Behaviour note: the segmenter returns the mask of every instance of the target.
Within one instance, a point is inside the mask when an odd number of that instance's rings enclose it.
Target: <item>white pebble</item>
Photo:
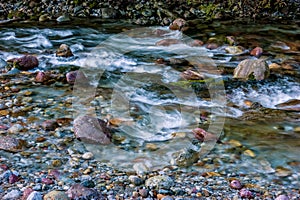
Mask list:
[[[87,152],[83,154],[82,157],[83,159],[88,160],[93,158],[94,157],[93,153],[89,152]]]

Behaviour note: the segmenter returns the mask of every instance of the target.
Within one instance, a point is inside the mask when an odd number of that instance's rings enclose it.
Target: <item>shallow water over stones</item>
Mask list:
[[[50,26],[39,24],[17,24],[0,28],[0,58],[6,60],[28,54],[35,54],[39,60],[39,66],[32,70],[11,75],[2,68],[3,72],[0,76],[1,85],[0,112],[0,129],[1,137],[11,136],[25,140],[28,144],[23,151],[15,156],[5,151],[1,151],[1,162],[12,160],[20,161],[20,165],[41,168],[69,167],[75,169],[82,165],[81,154],[91,151],[95,159],[119,168],[140,173],[170,165],[178,165],[184,168],[191,166],[201,172],[211,170],[214,165],[217,169],[246,173],[265,173],[270,180],[284,177],[283,183],[295,182],[299,181],[299,112],[293,104],[289,110],[280,109],[277,105],[294,99],[300,99],[299,67],[299,29],[297,25],[277,24],[255,25],[248,23],[238,23],[222,22],[210,24],[198,24],[185,35],[178,31],[172,31],[165,27],[136,27],[113,21],[91,21],[80,26],[80,22]],[[86,144],[82,141],[75,140],[71,121],[80,115],[90,115],[104,120],[117,131],[112,136],[111,143],[107,145]],[[273,71],[268,79],[260,81],[251,80],[245,82],[232,79],[233,71],[240,61],[248,58],[255,59],[249,52],[257,46],[264,48],[261,58],[266,60],[267,64],[277,63],[282,69]],[[193,129],[198,127],[205,129],[220,139],[220,144],[215,141],[202,143],[194,138]],[[73,85],[68,83],[65,74],[78,69],[87,77],[83,80],[78,80]],[[64,58],[55,56],[56,49],[63,43],[69,45],[74,57]],[[243,47],[242,52],[231,54],[225,48],[231,45],[226,42],[226,36],[234,36],[234,43]],[[183,78],[181,73],[191,70],[203,75],[203,79]],[[52,74],[47,81],[38,82],[34,79],[39,70]],[[42,124],[47,120],[57,121],[57,128],[45,131]],[[17,133],[8,133],[8,129],[15,124],[21,124],[25,129]],[[171,45],[156,45],[163,39],[179,40],[181,42]],[[204,46],[192,46],[193,38],[204,41]],[[205,47],[212,41],[218,46],[211,50]],[[60,151],[68,151],[67,155]]]

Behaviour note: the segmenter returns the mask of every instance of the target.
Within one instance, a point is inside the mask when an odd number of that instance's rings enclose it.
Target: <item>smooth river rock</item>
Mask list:
[[[69,46],[65,44],[61,44],[60,46],[56,51],[56,56],[61,57],[69,57],[73,56],[73,54]]]
[[[71,186],[69,190],[66,192],[69,198],[74,199],[101,199],[100,196],[101,196],[99,192],[93,189],[85,187],[79,184],[74,184],[76,185]]]
[[[84,142],[95,144],[98,144],[107,145],[111,143],[111,132],[112,130],[108,127],[106,122],[100,119],[98,119],[94,117],[85,115],[86,116],[81,116],[77,117],[74,121],[74,131],[76,138]]]
[[[155,176],[153,177],[152,177],[146,180],[145,185],[147,187],[151,189],[153,188],[158,189],[167,189],[167,190],[171,188],[172,187],[174,183],[173,179],[168,176]]]
[[[27,144],[25,140],[18,139],[8,136],[4,136],[0,137],[0,149],[5,151],[14,152],[18,152],[23,150],[26,145]]]
[[[19,58],[14,58],[7,61],[13,63],[13,64],[17,69],[26,71],[29,70],[33,69],[39,66],[39,62],[36,56],[30,55],[26,55]]]
[[[247,59],[242,61],[241,61],[235,69],[234,72],[234,78],[246,80],[252,79],[259,80],[263,80],[269,77],[270,71],[268,66],[265,60],[263,59],[255,59],[257,60],[251,59]]]

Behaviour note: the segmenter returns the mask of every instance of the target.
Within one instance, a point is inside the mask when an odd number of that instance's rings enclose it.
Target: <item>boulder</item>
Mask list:
[[[186,20],[185,20],[181,18],[178,18],[176,19],[170,24],[169,29],[171,30],[175,30],[184,31],[188,29]]]
[[[234,78],[246,80],[252,79],[259,80],[263,80],[269,77],[270,71],[268,66],[265,60],[263,59],[259,59],[255,60],[251,59],[247,59],[242,61],[238,64],[238,65],[234,70]]]
[[[85,115],[86,116],[81,116],[77,117],[74,121],[74,131],[76,138],[84,142],[90,143],[93,144],[98,144],[107,145],[111,143],[111,139],[112,129],[108,127],[106,122],[100,119],[98,119],[94,117]]]
[[[73,54],[71,50],[68,45],[64,44],[61,44],[59,48],[58,48],[56,52],[56,56],[61,57],[69,57],[73,56]]]
[[[13,62],[14,67],[20,70],[24,70],[25,71],[33,69],[39,65],[39,62],[36,56],[30,55],[26,55],[19,58],[14,58],[6,61],[12,64]]]

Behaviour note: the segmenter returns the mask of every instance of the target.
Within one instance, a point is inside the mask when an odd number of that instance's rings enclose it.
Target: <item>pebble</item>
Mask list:
[[[158,189],[167,189],[167,190],[171,188],[173,186],[174,182],[170,177],[166,176],[155,176],[153,177],[152,177],[146,180],[145,185],[147,187],[151,189],[153,188]]]
[[[243,198],[252,198],[252,196],[253,196],[251,191],[247,189],[244,188],[240,190],[239,193],[240,197]]]
[[[87,152],[83,154],[82,157],[83,159],[88,160],[92,159],[94,156],[92,152]]]
[[[279,195],[278,198],[277,196],[275,200],[289,200],[289,197],[285,195]]]
[[[130,177],[128,178],[132,184],[135,184],[133,185],[138,186],[142,184],[143,183],[143,179],[142,179],[137,176],[131,175],[132,176],[128,176]]]
[[[15,190],[12,190],[2,197],[3,200],[10,200],[19,199],[21,195],[21,192],[19,190],[13,189]]]
[[[18,124],[15,124],[8,129],[8,133],[12,134],[16,134],[22,131],[24,128],[22,125]]]
[[[239,180],[232,180],[230,183],[230,187],[234,189],[241,189],[242,187],[242,186]]]
[[[61,191],[57,191],[56,190],[52,191],[48,193],[44,196],[43,200],[70,200],[70,199],[65,192]]]
[[[13,174],[12,173],[9,177],[9,183],[12,184],[18,181],[19,181],[19,177],[17,175]]]
[[[58,123],[54,120],[47,120],[42,123],[42,128],[47,131],[53,131],[58,127]]]
[[[38,191],[34,191],[32,192],[31,192],[29,196],[28,196],[26,200],[43,200],[41,193],[37,192]]]

